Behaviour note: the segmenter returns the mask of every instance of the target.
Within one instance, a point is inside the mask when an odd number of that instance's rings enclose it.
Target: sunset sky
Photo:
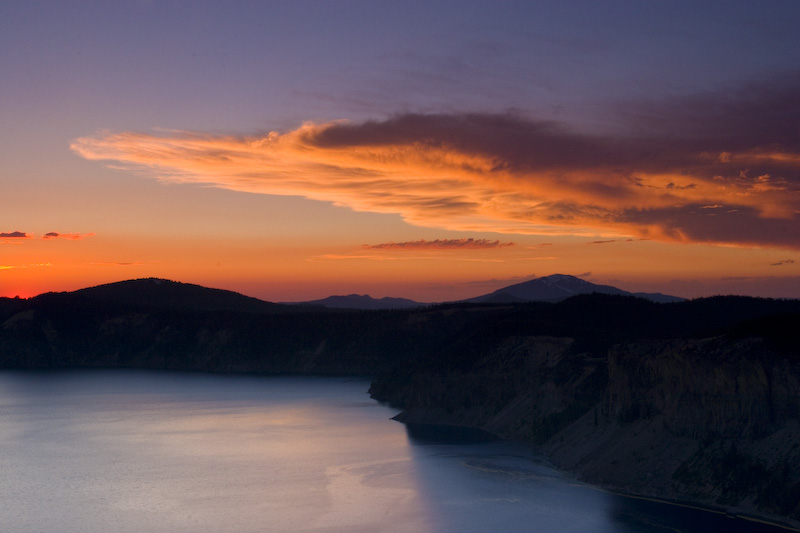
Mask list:
[[[632,291],[662,292],[687,297],[730,293],[800,299],[800,1],[615,2],[379,2],[31,1],[3,0],[0,13],[0,296],[30,296],[134,278],[157,277],[227,289],[272,301],[300,301],[352,293],[441,301],[471,297],[535,277],[561,272]]]

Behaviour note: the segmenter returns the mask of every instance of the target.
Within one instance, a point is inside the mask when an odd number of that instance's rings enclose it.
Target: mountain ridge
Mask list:
[[[431,304],[418,302],[410,299],[393,297],[374,298],[366,294],[362,295],[356,294],[350,294],[348,295],[333,295],[322,299],[299,302],[281,302],[285,305],[302,306],[320,306],[331,309],[383,310],[400,309],[407,309],[426,306]]]
[[[658,303],[670,303],[684,301],[684,298],[658,293],[631,292],[611,286],[595,284],[575,276],[563,274],[553,274],[504,287],[483,295],[456,301],[456,303],[511,304],[530,302],[558,302],[576,295],[595,293],[638,297]],[[334,295],[326,298],[308,301],[290,302],[282,302],[287,305],[320,306],[328,308],[368,310],[389,309],[404,309],[427,306],[433,304],[414,301],[410,299],[393,297],[373,298],[368,295],[351,294],[349,295]]]
[[[99,302],[111,302],[144,307],[157,307],[174,310],[207,311],[227,311],[255,313],[291,312],[291,307],[262,300],[224,289],[210,288],[199,285],[158,278],[138,278],[94,286],[73,291],[72,294]],[[45,297],[50,293],[45,293],[34,298]]]
[[[557,302],[576,295],[596,293],[615,295],[633,296],[646,299],[658,303],[667,303],[684,301],[684,298],[658,293],[634,293],[608,285],[601,285],[592,283],[575,276],[563,274],[553,274],[504,287],[491,293],[467,299],[462,301],[473,303],[518,303],[528,301],[542,301]]]
[[[638,297],[657,303],[671,303],[685,301],[685,298],[659,293],[631,292],[608,285],[595,284],[575,276],[564,274],[554,274],[502,287],[492,292],[466,299],[438,302],[421,302],[402,297],[388,297],[374,298],[367,294],[332,295],[325,298],[305,301],[271,302],[232,291],[154,277],[123,280],[80,289],[70,292],[98,301],[114,301],[131,305],[148,306],[156,305],[170,309],[234,311],[263,313],[307,311],[313,308],[356,310],[383,310],[410,309],[438,304],[461,303],[500,304],[516,304],[530,302],[559,302],[573,296],[594,293]],[[59,293],[44,293],[31,298],[37,298]]]

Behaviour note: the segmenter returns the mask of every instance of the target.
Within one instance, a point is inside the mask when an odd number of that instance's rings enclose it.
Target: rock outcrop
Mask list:
[[[584,480],[619,492],[674,501],[689,502],[732,512],[759,516],[800,526],[800,358],[797,353],[777,351],[762,339],[719,336],[713,338],[637,341],[613,345],[604,358],[573,353],[573,339],[544,337],[511,338],[504,341],[466,372],[423,373],[404,387],[400,400],[407,409],[396,418],[404,422],[470,426],[489,431],[501,437],[533,442],[549,455],[554,464],[574,473]],[[382,398],[385,386],[377,379],[372,393]]]
[[[791,520],[800,525],[800,359],[790,354],[776,353],[759,338],[734,339],[720,337],[700,340],[638,342],[614,346],[608,356],[608,384],[596,417],[590,412],[547,441],[543,447],[556,464],[579,473],[587,481],[639,495],[693,502],[734,511]]]

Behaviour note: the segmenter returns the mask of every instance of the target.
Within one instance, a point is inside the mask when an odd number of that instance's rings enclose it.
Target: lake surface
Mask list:
[[[366,393],[369,383],[362,379],[238,376],[120,370],[0,373],[0,529],[17,532],[348,532],[588,532],[721,531],[764,532],[778,529],[721,515],[616,496],[578,483],[548,466],[544,459],[523,445],[407,427],[390,419],[398,411],[376,403]]]

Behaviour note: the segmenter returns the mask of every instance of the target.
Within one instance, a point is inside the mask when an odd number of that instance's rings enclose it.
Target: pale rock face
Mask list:
[[[735,342],[726,342],[721,339],[705,339],[662,342],[642,342],[617,346],[609,353],[609,383],[604,406],[610,417],[617,420],[648,418],[659,414],[663,415],[668,428],[673,434],[701,438],[756,438],[764,435],[798,416],[800,403],[800,385],[796,366],[789,359],[773,357],[759,339],[746,339]]]

